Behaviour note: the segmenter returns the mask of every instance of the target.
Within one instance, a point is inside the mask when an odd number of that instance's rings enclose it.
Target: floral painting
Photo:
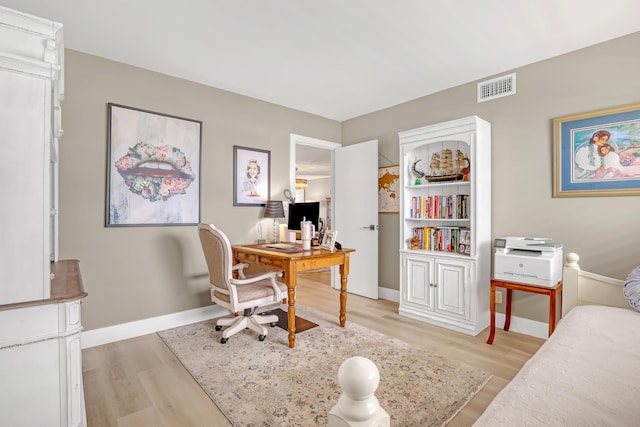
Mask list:
[[[640,195],[640,103],[635,105],[613,108],[554,119],[554,197],[560,197],[627,195]]]
[[[201,122],[176,117],[109,103],[109,155],[107,205],[107,226],[156,225],[196,225],[200,218],[200,184],[199,180],[200,156]]]

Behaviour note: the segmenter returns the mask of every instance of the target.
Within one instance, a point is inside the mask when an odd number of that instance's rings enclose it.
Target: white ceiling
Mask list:
[[[640,2],[636,0],[336,0],[56,0],[0,0],[1,5],[63,23],[67,48],[179,77],[332,119],[342,121],[430,94],[640,30]]]
[[[331,150],[316,147],[308,145],[296,144],[296,177],[298,178],[311,180],[321,178],[332,177],[332,167]]]
[[[250,0],[0,0],[0,5],[63,23],[68,48],[219,88],[335,120],[342,121],[578,49],[640,30],[640,0]],[[310,179],[330,175],[330,152],[299,145],[297,152],[298,174]]]

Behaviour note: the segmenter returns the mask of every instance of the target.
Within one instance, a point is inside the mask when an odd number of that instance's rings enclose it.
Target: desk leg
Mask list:
[[[555,328],[556,318],[556,308],[557,294],[555,289],[551,289],[549,297],[550,297],[549,320],[549,328],[548,333],[550,337]]]
[[[296,336],[295,335],[295,290],[297,283],[297,275],[295,266],[287,266],[285,273],[285,280],[288,290],[288,339],[290,348],[294,348]]]
[[[561,284],[557,291],[558,292],[559,300],[559,306],[558,310],[559,312],[558,317],[558,321],[562,319],[562,315],[563,311],[562,306],[562,294],[563,290],[562,288],[562,284]]]
[[[349,271],[349,253],[346,253],[344,257],[344,262],[340,266],[341,289],[340,292],[340,312],[339,319],[341,327],[344,327],[346,323],[346,317],[347,295],[347,282]]]
[[[486,344],[492,344],[495,336],[495,309],[496,305],[495,296],[496,289],[495,285],[491,282],[490,295],[490,334]]]
[[[506,300],[505,319],[504,330],[509,332],[511,316],[512,298],[512,289],[506,289]]]

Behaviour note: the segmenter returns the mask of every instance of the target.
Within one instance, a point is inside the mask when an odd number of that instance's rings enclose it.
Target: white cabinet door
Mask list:
[[[51,249],[55,247],[53,232],[56,228],[51,215],[53,204],[55,182],[51,182],[52,111],[54,103],[59,106],[59,101],[63,96],[63,48],[61,24],[0,6],[0,145],[3,155],[3,163],[0,172],[3,205],[0,211],[0,269],[3,284],[0,288],[0,305],[28,301],[50,299],[50,271]]]
[[[49,112],[47,105],[51,85],[49,81],[0,68],[0,146],[9,156],[0,169],[0,180],[3,184],[3,207],[0,211],[0,234],[2,241],[0,248],[0,268],[3,278],[3,284],[0,288],[0,305],[50,298],[49,273],[49,204],[49,165],[48,122]]]
[[[401,305],[420,310],[427,310],[432,311],[434,306],[434,267],[433,258],[429,257],[406,255],[403,256],[402,271],[405,276],[404,281],[406,285],[403,290],[401,298],[402,298]]]
[[[469,296],[470,270],[470,263],[453,260],[436,260],[436,300],[435,311],[441,314],[468,320],[470,316]]]
[[[453,259],[439,259],[434,257],[417,254],[405,254],[402,258],[402,269],[406,285],[403,289],[401,295],[401,305],[403,309],[416,310],[425,313],[431,313],[449,318],[466,320],[470,319],[469,284],[471,279],[470,274],[470,263]]]

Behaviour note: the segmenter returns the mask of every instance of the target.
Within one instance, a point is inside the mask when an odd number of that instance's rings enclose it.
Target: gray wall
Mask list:
[[[492,230],[493,237],[512,235],[548,236],[564,244],[564,250],[578,252],[583,269],[623,279],[639,263],[635,237],[640,231],[636,217],[640,207],[639,197],[552,198],[552,118],[639,101],[640,33],[517,69],[517,95],[477,105],[475,82],[341,123],[242,96],[73,51],[66,50],[66,94],[63,106],[63,127],[65,132],[60,151],[60,257],[79,259],[88,296],[83,305],[83,323],[88,330],[180,311],[210,304],[206,280],[190,277],[202,269],[202,256],[194,227],[104,227],[107,140],[107,102],[203,121],[202,156],[202,221],[222,226],[233,242],[254,241],[256,224],[261,221],[262,208],[233,207],[232,180],[233,144],[271,150],[271,190],[273,198],[280,199],[289,179],[289,137],[290,133],[349,144],[378,138],[381,166],[398,161],[398,132],[409,129],[475,114],[491,122],[493,139]],[[380,286],[398,290],[398,215],[380,215],[380,247],[379,266]],[[514,296],[514,315],[544,321],[546,314],[545,302],[540,296]]]
[[[271,150],[271,194],[274,199],[283,199],[282,191],[288,186],[290,133],[334,141],[341,141],[341,126],[338,122],[231,93],[77,52],[66,50],[65,67],[66,94],[63,104],[63,128],[65,132],[60,149],[60,259],[79,259],[85,287],[89,295],[83,304],[83,324],[87,330],[180,311],[210,304],[209,290],[207,280],[193,280],[189,277],[205,268],[195,227],[130,227],[104,228],[105,204],[107,137],[107,106],[109,102],[202,121],[201,182],[201,220],[215,224],[225,230],[232,242],[248,242],[256,240],[256,224],[263,221],[265,232],[271,232],[271,223],[262,219],[262,207],[233,207],[232,180],[233,144]]]
[[[484,103],[476,103],[476,82],[471,83],[344,122],[342,127],[344,145],[378,138],[381,166],[388,165],[387,158],[398,164],[398,132],[440,122],[473,115],[479,116],[492,123],[492,237],[516,235],[550,237],[564,245],[564,252],[579,253],[581,267],[585,270],[621,279],[640,263],[640,249],[634,236],[640,236],[640,197],[602,197],[552,198],[552,151],[553,143],[552,120],[556,117],[640,102],[640,32],[628,36],[514,70],[517,74],[517,94]],[[380,234],[379,281],[381,286],[398,290],[399,215],[380,215]],[[544,321],[546,314],[545,297],[526,294],[514,295],[514,315]]]

